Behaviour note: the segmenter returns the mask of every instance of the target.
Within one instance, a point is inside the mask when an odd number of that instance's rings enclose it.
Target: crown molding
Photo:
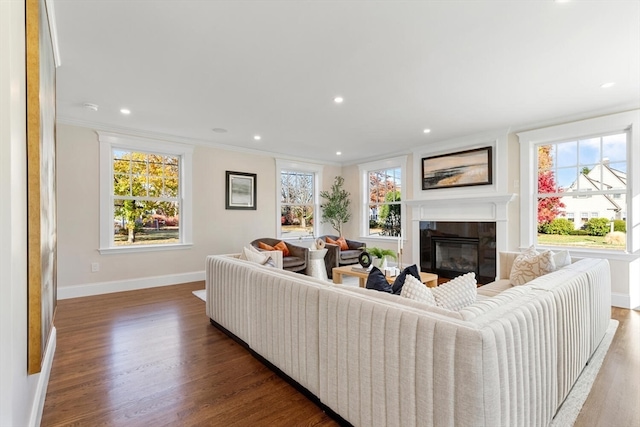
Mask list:
[[[341,168],[342,164],[337,162],[331,162],[319,163],[313,159],[306,158],[287,155],[286,153],[273,152],[229,145],[200,139],[183,137],[175,135],[154,132],[142,131],[131,128],[113,126],[98,122],[80,120],[64,116],[57,116],[57,124],[68,125],[89,128],[98,131],[115,133],[135,137],[199,146],[249,154],[309,163],[325,166],[337,166]]]

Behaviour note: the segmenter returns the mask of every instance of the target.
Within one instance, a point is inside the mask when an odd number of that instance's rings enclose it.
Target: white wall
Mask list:
[[[24,1],[4,1],[0,2],[0,222],[0,329],[0,426],[23,426],[38,425],[41,414],[41,405],[44,401],[49,366],[40,374],[27,376],[27,316],[26,177],[26,133],[25,54]]]
[[[58,187],[58,296],[63,298],[179,283],[202,279],[206,255],[237,252],[255,238],[276,236],[276,165],[273,156],[231,151],[195,145],[193,157],[193,246],[189,249],[152,252],[102,255],[98,252],[99,242],[99,145],[96,132],[92,129],[60,124],[57,131]],[[226,170],[257,173],[257,210],[225,210],[225,174]],[[322,189],[328,189],[336,175],[341,174],[341,166],[324,166]],[[91,265],[94,261],[100,264],[100,271],[92,274]]]

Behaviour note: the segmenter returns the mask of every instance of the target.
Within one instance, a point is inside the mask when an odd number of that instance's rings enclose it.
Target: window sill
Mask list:
[[[133,253],[155,252],[159,251],[180,250],[189,249],[194,245],[191,243],[180,243],[178,244],[150,245],[142,245],[124,246],[104,248],[99,248],[98,250],[100,254],[105,255],[110,254]]]
[[[572,257],[579,258],[599,258],[611,260],[632,261],[640,258],[640,254],[632,254],[625,251],[588,249],[584,249],[568,246],[540,246],[536,245],[536,250],[549,250],[553,251],[568,250]],[[526,250],[526,248],[521,248],[521,250]]]

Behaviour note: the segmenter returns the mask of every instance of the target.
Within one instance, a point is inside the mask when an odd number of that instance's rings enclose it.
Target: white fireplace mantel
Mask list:
[[[412,217],[413,221],[461,221],[470,222],[493,221],[500,222],[507,221],[507,204],[515,198],[516,194],[488,194],[486,195],[438,197],[411,200],[405,201],[406,205],[412,208]]]

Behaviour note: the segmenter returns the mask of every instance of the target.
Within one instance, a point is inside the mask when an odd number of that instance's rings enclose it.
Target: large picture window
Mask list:
[[[640,250],[639,216],[633,202],[640,194],[640,177],[634,169],[640,158],[640,110],[615,114],[518,133],[520,144],[520,247],[528,247],[532,245],[566,247],[579,256],[590,256],[594,252],[609,259],[621,259]]]
[[[545,245],[577,246],[584,248],[615,250],[626,250],[627,174],[627,132],[620,132],[612,134],[572,140],[549,144],[537,145],[537,213],[538,243]]]
[[[163,143],[113,134],[99,133],[101,146],[101,219],[100,252],[141,250],[174,248],[191,244],[190,185],[190,174],[185,169],[191,167],[191,148],[180,144]]]

